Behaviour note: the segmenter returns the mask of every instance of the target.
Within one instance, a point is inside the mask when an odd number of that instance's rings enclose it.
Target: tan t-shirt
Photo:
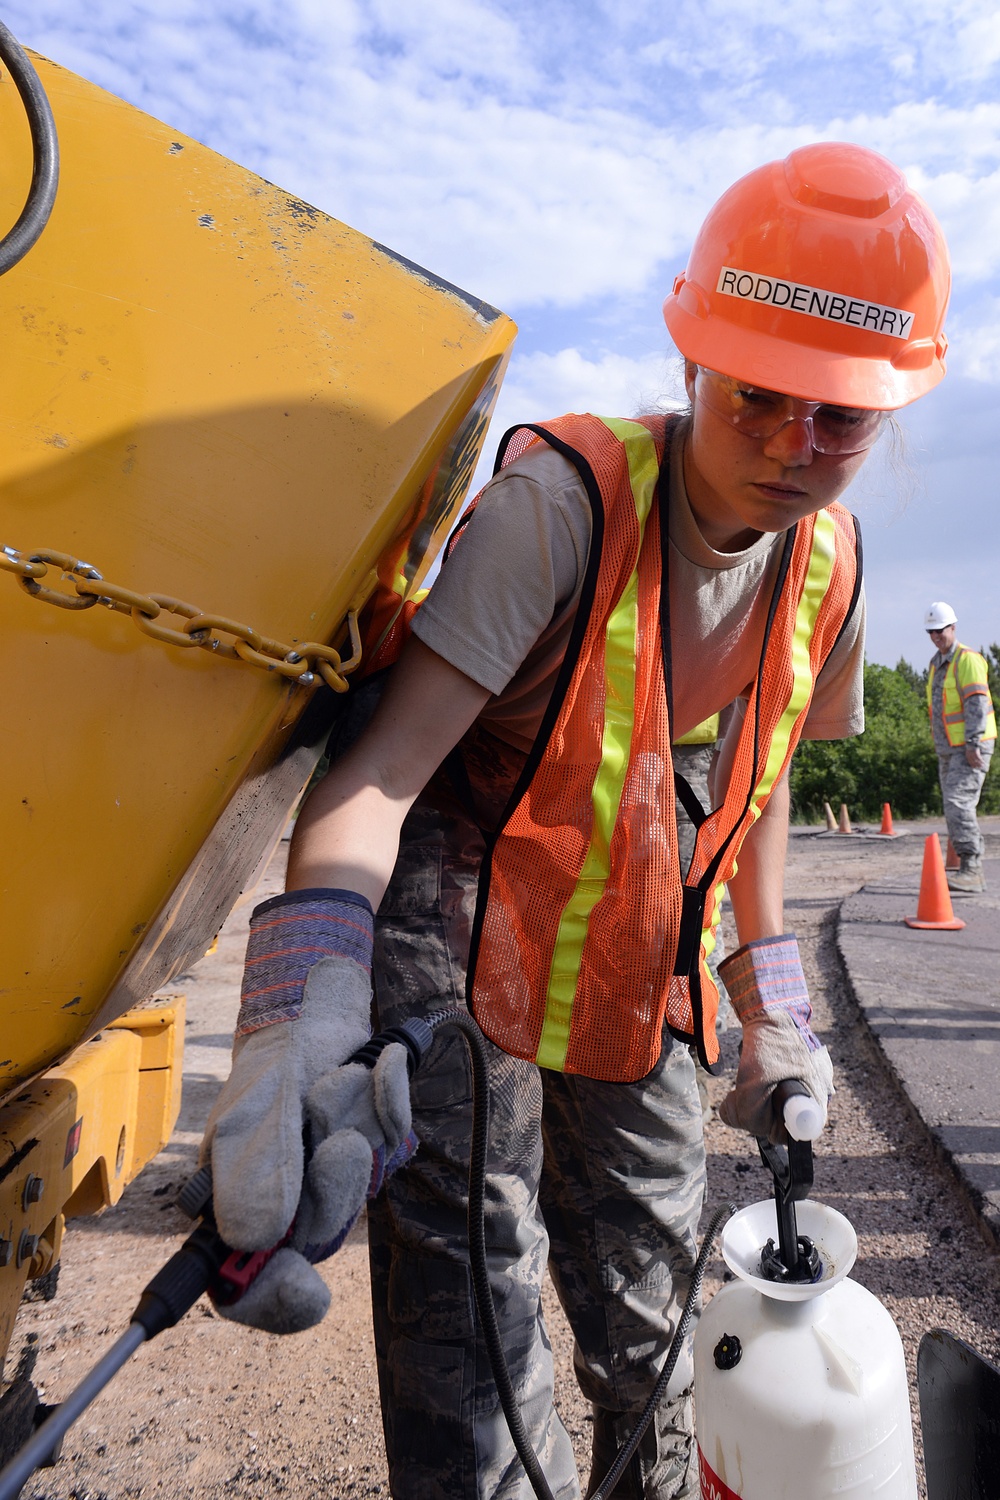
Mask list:
[[[576,468],[547,444],[539,444],[505,468],[484,490],[472,518],[414,620],[413,631],[425,644],[494,695],[479,718],[501,740],[527,752],[535,738],[568,642],[584,576],[591,535],[591,508]],[[683,478],[683,442],[675,441],[671,454],[669,543],[671,651],[675,737],[683,734],[748,691],[756,676],[767,613],[783,545],[783,535],[764,535],[742,553],[718,553],[704,541],[690,507]],[[838,739],[863,731],[864,592],[818,678],[802,736],[807,739]]]

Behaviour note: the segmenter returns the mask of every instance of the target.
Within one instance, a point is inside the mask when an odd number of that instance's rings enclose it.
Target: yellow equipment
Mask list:
[[[505,315],[40,57],[34,60],[59,130],[62,176],[50,221],[35,246],[0,281],[0,630],[4,644],[5,733],[0,744],[0,1318],[0,1358],[26,1277],[43,1275],[57,1255],[63,1215],[115,1202],[124,1184],[167,1139],[177,1112],[181,1021],[177,1008],[136,1009],[207,948],[239,893],[274,844],[324,745],[334,703],[358,657],[356,620],[380,575],[416,590],[448,530],[478,458],[515,329]],[[17,219],[31,178],[31,147],[16,90],[5,70],[0,85],[0,226]]]

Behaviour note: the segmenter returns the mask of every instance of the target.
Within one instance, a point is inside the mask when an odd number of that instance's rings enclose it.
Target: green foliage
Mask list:
[[[991,646],[979,648],[986,662],[988,683],[995,709],[1000,710],[1000,644],[995,642]]]
[[[920,672],[912,666],[904,659],[900,658],[894,670],[896,674],[904,680],[910,686],[923,710],[926,704],[926,687],[929,674],[929,667]]]
[[[983,786],[978,809],[983,813],[1000,813],[1000,758],[995,751]],[[987,648],[979,648],[986,661],[989,687],[995,709],[1000,710],[1000,643],[995,642]]]
[[[894,817],[914,817],[942,812],[935,754],[926,709],[927,670],[920,672],[902,659],[892,668],[866,663],[864,692],[866,729],[863,735],[850,740],[805,742],[796,751],[791,770],[792,816],[797,822],[823,822],[823,803],[828,801],[836,814],[842,801],[847,804],[854,821],[880,820],[883,802],[890,802]],[[980,797],[979,812],[1000,813],[1000,757],[995,754]],[[1000,706],[1000,643],[981,650],[987,663],[989,684],[994,704]]]
[[[925,677],[903,660],[894,668],[866,663],[864,690],[866,729],[863,735],[848,740],[805,742],[796,751],[791,770],[792,815],[799,822],[823,822],[823,802],[829,802],[836,813],[845,801],[854,820],[877,821],[881,816],[883,802],[890,802],[894,816],[913,817],[942,811],[935,756],[925,703]]]

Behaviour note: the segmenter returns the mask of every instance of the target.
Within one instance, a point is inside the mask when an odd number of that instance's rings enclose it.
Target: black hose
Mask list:
[[[473,1072],[473,1121],[469,1179],[468,1224],[470,1264],[475,1298],[491,1368],[500,1401],[514,1445],[538,1500],[555,1500],[526,1431],[508,1369],[489,1280],[485,1233],[485,1192],[489,1123],[489,1089],[485,1043],[480,1027],[466,1012],[455,1009],[436,1013],[427,1018],[433,1030],[452,1024],[463,1032],[469,1049]],[[590,1500],[607,1500],[626,1469],[665,1394],[693,1318],[711,1249],[720,1227],[737,1209],[729,1202],[714,1212],[697,1258],[685,1302],[657,1383],[632,1433],[615,1458],[611,1469],[596,1491],[591,1492]]]
[[[0,274],[7,272],[23,258],[34,245],[47,224],[55,200],[59,176],[59,151],[57,134],[51,108],[36,71],[24,50],[7,27],[0,22],[0,60],[7,66],[24,106],[30,130],[33,150],[33,171],[27,199],[18,220],[0,242]]]
[[[736,1212],[735,1204],[728,1202],[715,1211],[706,1232],[696,1261],[684,1306],[671,1342],[666,1361],[652,1393],[629,1438],[620,1450],[608,1474],[596,1490],[591,1492],[590,1500],[608,1500],[632,1458],[666,1391],[689,1328],[699,1296],[711,1248],[722,1224]]]
[[[441,1011],[428,1018],[430,1030],[421,1022],[412,1022],[372,1040],[361,1059],[371,1066],[388,1041],[401,1041],[408,1046],[414,1067],[427,1052],[431,1032],[450,1024],[462,1031],[468,1047],[473,1070],[473,1123],[470,1156],[468,1207],[469,1258],[476,1304],[498,1396],[517,1453],[538,1500],[555,1500],[526,1431],[506,1361],[490,1284],[486,1249],[485,1200],[490,1101],[486,1043],[478,1025],[464,1010]],[[211,1212],[146,1288],[127,1331],[0,1473],[0,1500],[14,1500],[30,1475],[48,1457],[67,1430],[141,1343],[179,1321],[207,1287],[230,1252],[209,1220]],[[688,1293],[658,1381],[632,1433],[591,1500],[607,1500],[631,1460],[667,1388],[695,1312],[711,1247],[721,1225],[736,1209],[730,1202],[715,1211],[695,1264]],[[207,1178],[191,1210],[206,1216],[211,1178]]]
[[[500,1402],[515,1448],[538,1500],[555,1500],[526,1431],[507,1365],[490,1285],[486,1251],[485,1222],[485,1196],[489,1125],[489,1085],[485,1041],[478,1025],[466,1012],[456,1009],[439,1012],[426,1017],[434,1030],[445,1025],[453,1025],[462,1031],[468,1045],[473,1071],[473,1121],[469,1175],[468,1216],[469,1255],[474,1294],[489,1360]]]

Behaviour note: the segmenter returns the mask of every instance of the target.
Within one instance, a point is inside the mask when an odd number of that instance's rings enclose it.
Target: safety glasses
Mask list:
[[[813,448],[824,455],[848,455],[866,451],[876,442],[888,414],[877,410],[844,407],[802,400],[753,385],[699,366],[696,381],[696,394],[711,411],[749,437],[770,438],[790,421],[799,420],[807,424]]]

